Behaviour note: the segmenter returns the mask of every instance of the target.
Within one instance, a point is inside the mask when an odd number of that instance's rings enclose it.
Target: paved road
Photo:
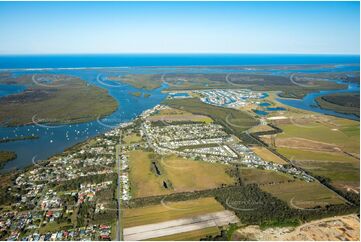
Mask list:
[[[122,232],[123,232],[121,226],[121,193],[122,195],[121,188],[121,182],[120,184],[121,178],[120,180],[121,170],[120,156],[121,146],[121,134],[120,132],[119,143],[120,144],[116,145],[116,153],[117,171],[118,175],[117,184],[117,207],[118,205],[117,214],[117,224],[116,241],[118,241],[122,240],[123,235]]]

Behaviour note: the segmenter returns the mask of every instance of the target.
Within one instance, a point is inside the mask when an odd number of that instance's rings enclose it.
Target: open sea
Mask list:
[[[157,54],[148,55],[136,54],[132,55],[46,55],[0,56],[0,73],[4,71],[10,71],[13,76],[42,73],[51,74],[63,74],[77,76],[89,83],[106,89],[119,102],[119,107],[114,113],[103,119],[85,123],[69,125],[46,125],[34,124],[16,127],[6,127],[0,126],[0,139],[7,138],[15,138],[25,136],[39,136],[39,139],[0,143],[0,150],[14,151],[18,154],[16,159],[7,163],[0,172],[5,172],[25,167],[59,153],[75,144],[105,132],[117,126],[121,123],[132,120],[145,110],[153,107],[163,101],[167,95],[161,91],[166,87],[166,83],[157,89],[149,91],[141,90],[125,84],[115,83],[99,77],[109,70],[120,74],[163,73],[171,73],[177,71],[177,66],[187,67],[181,71],[198,73],[207,72],[235,72],[229,66],[281,65],[326,64],[337,64],[337,71],[356,71],[360,69],[359,63],[360,57],[355,55],[263,55],[187,54],[178,55],[174,54],[161,55]],[[314,99],[321,93],[310,93],[302,100],[279,100],[285,104],[307,110],[358,120],[357,118],[314,107]],[[22,92],[25,88],[24,86],[0,85],[0,97]],[[331,92],[359,92],[359,84],[349,84],[348,89]],[[139,91],[150,94],[150,97],[135,97],[129,93]],[[270,74],[287,75],[293,70],[273,70]],[[334,71],[331,69],[319,67],[321,69],[305,70],[304,72]],[[212,68],[197,68],[197,66],[212,66]]]

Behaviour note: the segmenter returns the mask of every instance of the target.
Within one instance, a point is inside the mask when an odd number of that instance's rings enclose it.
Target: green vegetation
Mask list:
[[[255,183],[259,185],[272,184],[277,184],[282,183],[291,182],[295,180],[293,177],[283,173],[275,171],[269,170],[265,170],[254,168],[241,167],[239,170],[240,170],[240,174],[242,181],[246,184],[250,184]]]
[[[356,164],[335,162],[301,161],[297,161],[297,165],[310,172],[315,176],[319,176],[327,178],[331,183],[333,185],[339,188],[353,188],[353,186],[356,190],[359,185],[360,176],[359,171],[359,163]]]
[[[219,164],[212,164],[200,161],[196,161],[188,159],[185,159],[174,156],[170,156],[163,159],[159,163],[166,176],[171,182],[173,187],[176,192],[199,190],[214,188],[226,185],[234,184],[235,181],[226,173],[227,165]]]
[[[342,153],[330,152],[320,152],[316,151],[304,150],[289,148],[285,148],[281,147],[283,148],[277,148],[277,151],[281,154],[288,158],[288,159],[304,161],[320,161],[349,162],[353,163],[358,161],[353,157],[349,156]]]
[[[360,140],[360,133],[359,122],[348,120],[336,119],[326,123],[316,122],[308,124],[300,125],[289,124],[281,125],[278,126],[284,131],[282,133],[277,135],[277,138],[293,138],[297,137],[316,141],[338,145],[342,149],[351,153],[359,153],[360,145],[359,138]]]
[[[133,134],[126,135],[123,139],[123,141],[127,144],[137,143],[141,141],[142,139],[138,134],[132,133]]]
[[[148,206],[137,208],[129,208],[125,209],[123,214],[124,224],[124,228],[130,227],[160,222],[182,218],[196,216],[214,212],[223,211],[224,209],[222,205],[218,203],[215,199],[210,197],[178,202],[168,202],[166,196],[165,196],[162,204]]]
[[[128,93],[136,97],[139,97],[143,94],[140,92],[130,92]]]
[[[34,140],[39,138],[39,136],[22,136],[22,137],[6,138],[0,139],[0,143],[4,143],[16,141],[27,140]]]
[[[261,186],[261,189],[288,203],[290,206],[294,206],[304,208],[310,208],[320,206],[325,206],[331,204],[343,204],[344,202],[337,194],[324,187],[320,183],[316,182],[307,182],[296,180],[296,181],[284,183],[280,185],[271,185]]]
[[[335,94],[331,94],[318,97],[316,99],[317,104],[322,108],[332,110],[340,113],[353,114],[357,116],[360,116],[360,95],[355,93],[337,93]]]
[[[256,224],[260,225],[265,224],[275,224],[285,221],[292,221],[299,220],[303,222],[326,217],[356,212],[360,209],[356,206],[352,206],[342,203],[321,207],[318,209],[305,210],[292,208],[287,205],[287,203],[273,196],[269,193],[263,192],[257,185],[253,184],[252,185],[240,186],[232,186],[200,191],[169,194],[166,198],[167,202],[183,201],[205,197],[213,197],[222,204],[225,209],[232,210],[240,219],[242,224]],[[133,208],[160,204],[164,196],[155,196],[151,197],[148,197],[132,199],[127,205],[128,207]],[[317,190],[308,190],[306,195],[311,196],[307,193],[315,193],[320,192]],[[305,191],[300,190],[297,192],[298,196],[303,196]],[[317,208],[317,203],[313,205]],[[289,189],[285,189],[286,193],[291,187]]]
[[[26,85],[27,89],[21,93],[0,98],[0,122],[10,126],[22,125],[32,123],[34,118],[37,123],[59,124],[66,123],[76,123],[85,122],[101,118],[114,112],[118,106],[117,101],[110,96],[107,91],[98,87],[90,85],[84,81],[76,77],[61,75],[52,75],[45,74],[36,76],[38,85],[33,82],[33,76],[29,75],[25,75],[15,78],[0,78],[0,83],[11,84],[19,84]],[[51,80],[49,85],[48,79]]]
[[[167,236],[160,237],[152,239],[148,239],[151,241],[159,241],[157,240],[166,241],[198,241],[203,239],[203,238],[211,236],[211,237],[216,236],[220,233],[220,229],[217,227],[210,227],[204,229],[196,230],[189,232],[185,232]]]
[[[136,88],[150,90],[155,89],[160,87],[162,83],[161,76],[160,74],[140,74],[134,75],[130,74],[130,75],[123,76],[109,77],[109,80],[115,81],[119,81],[130,85]]]
[[[342,89],[346,88],[346,85],[336,83],[322,80],[310,80],[303,75],[298,78],[296,81],[304,86],[293,84],[289,77],[261,74],[262,73],[256,74],[241,73],[229,75],[225,73],[217,73],[197,74],[184,73],[180,74],[168,74],[165,79],[169,85],[168,91],[181,90],[208,89],[213,88],[246,88],[257,91],[281,91],[280,96],[286,98],[303,98],[307,93],[321,90],[338,89]]]
[[[194,114],[198,114],[208,116],[214,120],[214,122],[221,124],[229,133],[232,133],[241,138],[242,136],[242,132],[257,124],[257,121],[249,114],[243,111],[232,109],[219,107],[203,103],[199,99],[195,98],[188,98],[186,99],[169,99],[165,101],[165,104],[178,109],[184,110],[190,112]]]
[[[226,172],[227,165],[217,164],[213,164],[180,158],[175,156],[161,157],[153,153],[141,151],[131,151],[129,154],[129,159],[131,190],[134,197],[143,197],[155,195],[167,194],[175,192],[193,191],[218,187],[225,185],[234,184],[234,180]]]
[[[17,156],[15,152],[7,151],[0,151],[0,168],[1,168],[8,162],[12,160],[16,159]]]

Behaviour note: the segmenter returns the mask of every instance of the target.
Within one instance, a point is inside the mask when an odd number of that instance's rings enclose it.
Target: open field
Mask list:
[[[130,144],[139,142],[143,139],[138,135],[133,133],[132,134],[126,135],[123,139],[123,140],[126,144]]]
[[[152,171],[152,164],[149,155],[152,153],[141,151],[130,151],[129,154],[129,164],[130,172],[129,172],[131,187],[131,192],[133,197],[142,197],[160,195],[172,193],[170,189],[166,189],[163,185],[164,178],[162,175],[158,176]]]
[[[37,75],[39,80],[52,79],[51,84],[36,85],[33,81],[33,75],[26,75],[15,78],[10,78],[0,79],[0,83],[27,85],[27,89],[24,92],[7,96],[0,99],[0,122],[4,122],[11,126],[28,124],[33,122],[34,115],[36,115],[36,121],[40,123],[49,123],[53,124],[64,123],[76,123],[85,122],[101,118],[114,112],[118,105],[117,101],[110,96],[107,91],[98,87],[90,85],[84,81],[76,77],[69,76],[47,75]]]
[[[209,227],[203,229],[191,231],[192,232],[187,232],[179,233],[167,236],[157,237],[159,238],[152,238],[148,240],[152,241],[199,241],[199,240],[208,236],[215,236],[219,234],[221,230],[217,227]]]
[[[320,152],[305,150],[294,149],[288,148],[277,148],[277,151],[286,157],[291,160],[302,161],[328,161],[332,162],[351,163],[357,163],[357,159],[353,157],[347,155],[343,153],[337,152]]]
[[[153,153],[140,151],[132,151],[129,154],[130,170],[131,191],[134,197],[141,197],[167,194],[175,192],[181,192],[207,189],[219,187],[225,184],[233,184],[234,180],[226,172],[227,166],[220,164],[212,164],[204,162],[185,159],[174,156],[170,156],[159,159],[157,158],[156,164],[158,172],[155,172],[150,155]],[[167,188],[163,185],[166,181]]]
[[[212,197],[198,199],[179,202],[166,202],[166,195],[165,198],[161,204],[138,208],[131,208],[124,209],[123,218],[125,228],[143,225],[148,224],[156,223],[187,217],[195,216],[224,210],[223,206],[219,203]]]
[[[176,156],[171,156],[162,160],[160,163],[162,167],[165,172],[167,177],[171,182],[175,192],[180,192],[200,190],[214,188],[224,185],[234,184],[234,180],[226,173],[227,165],[219,164],[213,164],[205,162],[191,160],[180,158]]]
[[[326,188],[317,182],[306,182],[297,180],[293,182],[284,183],[280,184],[260,186],[262,190],[270,193],[280,199],[288,203],[291,207],[310,208],[318,206],[324,206],[328,204],[340,204],[345,202],[335,193]]]
[[[266,161],[275,163],[280,164],[287,164],[287,162],[281,158],[270,151],[266,148],[258,146],[259,147],[255,146],[250,149],[260,157]]]
[[[300,138],[317,141],[325,143],[332,144],[337,146],[341,149],[351,153],[359,153],[359,146],[360,148],[359,139],[360,135],[359,122],[348,120],[343,120],[332,118],[327,117],[329,122],[298,123],[298,120],[293,120],[295,124],[278,125],[284,131],[276,137],[279,138]]]
[[[355,215],[343,215],[345,216],[340,216],[322,219],[303,224],[295,228],[286,227],[284,228],[269,228],[262,231],[259,226],[247,226],[236,231],[233,235],[232,240],[250,240],[273,241],[277,240],[280,241],[360,241],[360,225],[359,218]]]
[[[218,227],[230,224],[231,223],[238,223],[239,219],[235,216],[233,212],[227,210],[195,216],[162,222],[127,228],[124,229],[124,240],[143,240],[171,235],[181,233],[198,230],[211,227]]]
[[[331,184],[339,188],[347,190],[352,189],[355,191],[359,191],[359,183],[360,179],[359,168],[359,163],[352,164],[348,163],[333,162],[329,162],[319,161],[321,162],[313,161],[296,161],[295,164],[309,171],[314,175],[325,177],[329,178],[331,180]]]
[[[273,183],[277,184],[280,183],[284,183],[290,181],[294,181],[293,177],[283,173],[269,170],[264,170],[255,168],[251,168],[241,167],[240,170],[241,179],[242,179],[244,183],[248,184],[255,183],[259,185],[261,185]]]

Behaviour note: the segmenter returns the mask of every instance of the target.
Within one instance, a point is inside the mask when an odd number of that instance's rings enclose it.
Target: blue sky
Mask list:
[[[360,45],[359,2],[354,2],[0,2],[0,54],[32,54],[97,53],[265,53],[360,54]]]

